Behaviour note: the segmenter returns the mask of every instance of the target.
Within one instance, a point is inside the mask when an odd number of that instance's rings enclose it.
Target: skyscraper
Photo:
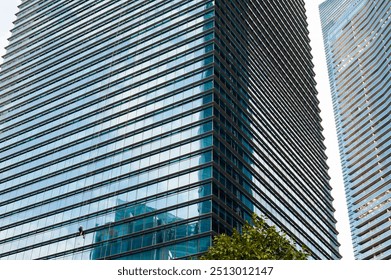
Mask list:
[[[367,0],[328,0],[320,5],[320,10],[335,116],[338,134],[345,186],[355,257],[359,259],[391,259],[391,217],[390,144],[391,127],[390,122],[391,65],[390,60],[391,2],[386,0],[377,1]]]
[[[311,250],[313,259],[340,259],[322,133],[312,67],[304,3],[297,1],[170,1],[50,1],[26,0],[21,5],[1,72],[0,195],[0,259],[163,259],[196,257],[210,246],[212,236],[219,233],[230,233],[250,218],[252,212],[267,216],[269,224],[274,224]]]

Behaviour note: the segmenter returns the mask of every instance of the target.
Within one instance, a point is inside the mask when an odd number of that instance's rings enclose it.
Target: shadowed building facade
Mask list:
[[[50,1],[27,0],[21,4],[1,71],[0,84],[1,124],[0,141],[0,259],[165,259],[194,258],[206,251],[214,234],[231,233],[233,228],[238,228],[255,213],[267,216],[269,224],[274,224],[311,250],[313,259],[340,259],[322,135],[308,35],[304,4],[300,1],[166,1]]]
[[[390,179],[391,169],[390,138],[391,134],[390,117],[391,70],[390,61],[391,23],[391,2],[387,0],[374,1],[370,0],[328,0],[320,5],[320,10],[325,47],[338,136],[349,215],[355,258],[360,259],[391,259],[391,183]]]

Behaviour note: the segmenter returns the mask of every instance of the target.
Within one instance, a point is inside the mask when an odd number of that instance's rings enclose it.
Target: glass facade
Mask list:
[[[391,191],[390,172],[391,168],[390,139],[391,133],[390,122],[391,108],[390,104],[391,74],[390,58],[391,18],[391,2],[387,0],[376,1],[372,0],[329,0],[320,5],[320,11],[332,94],[339,141],[345,187],[355,256],[356,259],[391,259],[391,214]]]
[[[301,245],[305,245],[311,250],[313,259],[340,259],[322,135],[312,67],[304,5],[300,2],[199,0],[127,1],[73,1],[27,0],[21,4],[1,71],[0,81],[1,125],[0,142],[0,259],[168,259],[195,258],[208,249],[215,234],[232,232],[232,228],[238,228],[255,213],[268,216],[268,222],[284,230]]]

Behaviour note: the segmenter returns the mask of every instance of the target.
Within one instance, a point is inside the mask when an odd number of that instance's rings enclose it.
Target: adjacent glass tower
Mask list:
[[[304,5],[303,1],[192,1],[186,0],[134,1],[74,1],[26,0],[21,5],[1,72],[0,89],[1,114],[0,119],[0,259],[164,259],[195,258],[211,245],[212,236],[219,233],[231,233],[233,228],[239,228],[254,212],[268,217],[268,221],[284,230],[301,245],[305,245],[311,250],[313,259],[340,259],[321,126],[313,74]]]
[[[390,53],[391,31],[391,2],[387,0],[329,0],[320,5],[320,10],[330,81],[339,140],[346,194],[347,198],[355,257],[359,259],[391,259],[391,177],[391,155],[390,151],[391,137],[390,117],[391,113],[391,66]]]

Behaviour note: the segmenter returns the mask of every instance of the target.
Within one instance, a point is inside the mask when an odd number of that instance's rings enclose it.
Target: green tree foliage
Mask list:
[[[214,245],[200,258],[204,260],[305,260],[308,258],[309,254],[306,249],[298,250],[295,247],[285,234],[278,232],[274,226],[268,226],[265,220],[254,214],[252,218],[254,226],[247,223],[243,226],[241,235],[235,228],[231,237],[225,234],[222,234],[214,237]]]

